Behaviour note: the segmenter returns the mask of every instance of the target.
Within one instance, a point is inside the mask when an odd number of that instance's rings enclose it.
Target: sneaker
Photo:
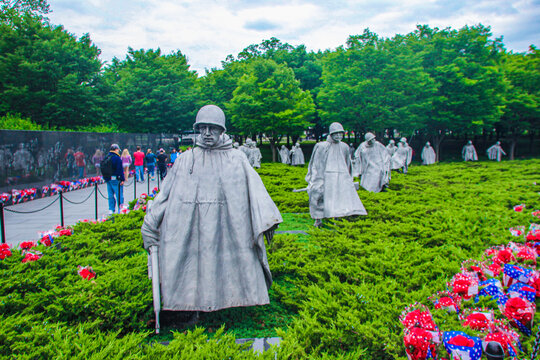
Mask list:
[[[112,210],[108,210],[108,215],[110,215],[114,214],[114,211]]]

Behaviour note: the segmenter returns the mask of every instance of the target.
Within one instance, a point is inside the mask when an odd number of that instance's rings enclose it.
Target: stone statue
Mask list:
[[[253,166],[251,163],[251,145],[252,141],[250,138],[246,138],[246,140],[243,145],[240,146],[239,149],[241,151],[245,154],[251,166]]]
[[[391,139],[386,147],[387,150],[390,156],[391,158],[397,150],[397,147],[395,145],[395,141],[392,139]]]
[[[402,137],[399,142],[396,151],[392,157],[392,169],[395,170],[401,169],[405,175],[408,171],[408,167],[412,160],[412,148],[408,145],[405,137]]]
[[[250,153],[251,159],[250,157],[250,162],[254,168],[260,168],[261,165],[262,155],[259,148],[255,145],[257,145],[255,141],[253,141],[250,145]]]
[[[239,143],[238,142],[234,142],[233,144],[233,148],[235,149],[239,149]]]
[[[431,148],[430,142],[426,142],[426,143],[421,153],[422,164],[425,165],[430,165],[435,163],[436,161],[436,154],[433,148],[432,146]]]
[[[305,160],[304,155],[299,143],[297,142],[293,147],[290,154],[291,158],[291,165],[296,166],[302,166],[305,164]]]
[[[309,204],[311,217],[316,220],[314,226],[321,226],[323,218],[330,218],[357,215],[367,215],[366,211],[358,196],[351,173],[351,159],[348,145],[342,142],[344,130],[340,123],[331,123],[327,141],[317,143],[314,148],[312,156],[308,166],[308,171],[305,179],[308,183],[307,191],[309,196]]]
[[[279,149],[279,154],[281,161],[281,163],[286,164],[290,164],[290,152],[285,145],[282,145],[280,151]]]
[[[497,141],[495,145],[492,146],[487,149],[488,158],[491,160],[495,160],[500,162],[503,155],[506,155],[500,144],[500,141]]]
[[[469,140],[467,144],[463,147],[462,152],[462,157],[464,161],[477,161],[478,159],[477,153],[475,148],[471,141]]]
[[[391,158],[386,147],[375,139],[375,134],[368,132],[365,136],[365,140],[358,148],[355,153],[355,156],[360,164],[359,168],[361,177],[360,186],[369,191],[376,193],[382,191],[384,187],[388,186],[390,178],[390,166]]]
[[[141,230],[145,247],[159,263],[163,309],[182,311],[213,311],[225,308],[269,304],[268,290],[272,281],[265,248],[264,237],[270,242],[277,225],[282,222],[282,217],[259,177],[243,154],[232,147],[232,141],[225,133],[225,113],[216,105],[205,105],[197,114],[194,129],[201,132],[196,141],[196,147],[179,155],[171,172],[164,180],[160,191],[147,211]],[[154,300],[155,309],[159,309],[159,304]],[[152,271],[157,264],[152,263]]]

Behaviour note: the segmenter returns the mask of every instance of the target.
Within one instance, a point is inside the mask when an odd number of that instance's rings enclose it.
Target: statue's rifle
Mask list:
[[[160,327],[159,316],[161,308],[160,287],[159,261],[159,247],[155,245],[149,248],[150,253],[151,267],[152,288],[153,294],[153,302],[155,315],[156,329],[156,333],[159,334],[160,332]]]
[[[307,192],[308,190],[308,189],[306,186],[305,188],[297,189],[293,189],[292,192]],[[356,190],[360,189],[359,188],[359,182],[355,182],[353,183],[354,185]]]

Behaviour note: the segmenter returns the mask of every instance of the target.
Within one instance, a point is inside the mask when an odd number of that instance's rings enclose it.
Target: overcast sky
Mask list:
[[[334,49],[345,43],[349,35],[361,34],[366,27],[380,36],[387,37],[412,32],[418,24],[427,24],[431,27],[451,27],[457,30],[465,25],[481,24],[490,26],[495,37],[504,36],[505,47],[516,52],[525,52],[531,44],[538,46],[540,41],[540,0],[356,0],[330,0],[326,1],[306,0],[235,0],[231,1],[185,0],[49,0],[52,12],[49,16],[52,23],[64,25],[67,30],[79,37],[85,33],[89,33],[93,41],[102,51],[101,60],[110,61],[114,56],[124,60],[128,48],[141,49],[161,49],[165,54],[178,50],[187,56],[191,69],[203,74],[205,69],[218,68],[228,54],[236,55],[247,46],[274,37],[295,46],[303,44],[310,50]]]

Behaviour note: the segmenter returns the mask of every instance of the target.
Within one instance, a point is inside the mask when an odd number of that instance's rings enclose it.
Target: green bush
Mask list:
[[[331,359],[406,359],[403,344],[403,332],[398,316],[407,305],[419,301],[430,308],[441,330],[463,330],[456,316],[433,308],[426,298],[443,289],[466,258],[480,259],[484,250],[491,246],[520,240],[509,233],[508,228],[535,222],[530,212],[539,208],[537,177],[540,160],[528,160],[498,163],[459,163],[411,167],[408,175],[394,173],[388,191],[376,194],[359,190],[360,197],[368,211],[368,216],[326,221],[322,229],[313,228],[308,213],[308,198],[305,192],[293,193],[292,189],[304,188],[306,168],[295,168],[279,164],[266,164],[258,171],[285,220],[278,230],[305,230],[309,235],[279,233],[267,250],[274,281],[270,292],[271,304],[266,306],[230,309],[202,314],[197,328],[175,323],[174,315],[163,313],[162,336],[152,335],[153,321],[151,283],[147,276],[147,256],[142,247],[140,228],[144,213],[138,210],[104,223],[76,225],[72,236],[57,239],[52,247],[39,249],[45,255],[34,263],[21,263],[22,255],[18,252],[0,262],[0,355],[6,358],[81,358],[192,358],[219,359],[228,358]],[[280,346],[260,357],[233,342],[235,337],[277,336],[283,337]],[[98,276],[89,282],[77,275],[77,265],[91,265]],[[525,353],[530,353],[534,339],[521,336]],[[483,299],[479,304],[465,303],[465,307],[494,306],[494,302]],[[523,213],[514,212],[511,207],[522,202],[528,206]],[[170,339],[168,347],[156,342]]]

